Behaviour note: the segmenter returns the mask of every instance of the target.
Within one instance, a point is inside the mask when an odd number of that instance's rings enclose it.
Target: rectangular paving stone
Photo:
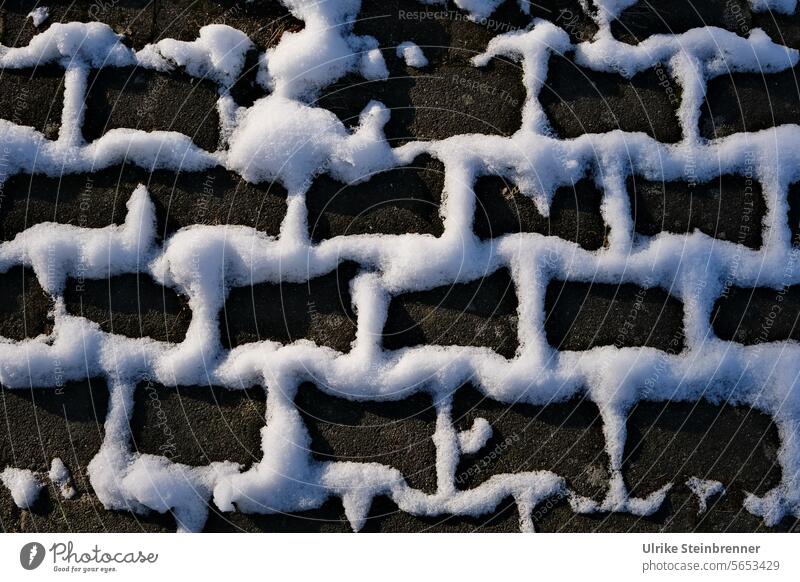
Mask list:
[[[800,326],[797,321],[800,316],[800,286],[789,286],[779,290],[764,287],[756,288],[729,287],[723,295],[716,301],[712,315],[712,326],[715,334],[723,340],[734,341],[748,345],[753,345],[768,342],[800,339]]]
[[[53,306],[52,298],[43,290],[35,274],[32,269],[17,266],[10,269],[4,273],[0,274],[0,296],[3,300],[0,304],[0,337],[18,341],[44,334],[49,334],[52,330],[52,320],[48,314]]]
[[[111,129],[126,128],[148,131],[174,131],[187,135],[202,149],[214,152],[217,148],[220,136],[219,116],[216,107],[218,96],[215,84],[210,81],[195,79],[176,70],[168,74],[140,68],[124,67],[95,70],[89,77],[86,115],[83,127],[84,138],[88,141],[94,141]]]
[[[627,185],[636,232],[648,236],[654,236],[663,231],[679,234],[690,233],[696,229],[714,238],[744,245],[754,249],[760,248],[762,243],[762,220],[766,213],[766,206],[760,184],[751,178],[741,176],[725,175],[700,185],[683,182],[664,182],[648,181],[638,177],[630,178]]]
[[[0,432],[0,465],[31,469],[38,472],[47,472],[54,457],[61,458],[70,471],[77,487],[85,491],[87,465],[99,450],[104,436],[103,428],[108,406],[108,391],[104,381],[97,379],[85,381],[64,383],[62,378],[54,377],[53,382],[61,385],[54,388],[9,389],[0,385],[0,405],[4,416],[3,428]]]
[[[246,390],[230,390],[216,386],[191,386],[167,387],[153,382],[142,382],[137,387],[134,397],[134,411],[131,424],[134,447],[138,452],[164,456],[174,462],[196,466],[205,466],[212,462],[230,460],[247,468],[262,458],[260,429],[265,425],[265,394],[262,388],[257,387]]]
[[[579,66],[564,56],[554,55],[550,59],[547,82],[540,93],[540,100],[556,133],[562,138],[572,139],[587,133],[602,133],[618,130],[629,132],[643,132],[662,142],[673,143],[681,140],[681,130],[677,116],[677,110],[680,104],[680,88],[668,75],[665,69],[650,69],[627,79],[618,74],[593,71]]]
[[[436,470],[436,450],[432,439],[436,426],[436,415],[432,400],[428,394],[416,394],[398,401],[386,402],[365,401],[359,402],[337,397],[326,393],[309,384],[303,384],[298,391],[295,403],[311,436],[311,454],[317,461],[332,462],[380,463],[398,469],[411,487],[430,493],[435,493],[437,487]]]
[[[617,20],[612,21],[611,30],[615,38],[631,44],[636,44],[655,34],[679,34],[695,28],[710,26],[726,29],[746,37],[751,27],[752,17],[749,5],[745,0],[704,0],[700,3],[689,0],[674,0],[667,2],[656,0],[641,0],[623,11]]]
[[[554,281],[548,285],[545,300],[545,330],[549,344],[560,350],[573,351],[587,350],[597,346],[612,345],[619,347],[633,347],[648,346],[674,353],[680,352],[684,346],[683,325],[683,307],[681,302],[660,288],[644,288],[631,284],[612,284]]]
[[[608,489],[609,471],[601,420],[597,406],[585,399],[574,399],[564,403],[555,403],[544,406],[535,406],[523,403],[505,404],[487,398],[472,386],[466,384],[455,393],[453,407],[454,425],[458,431],[469,430],[477,418],[486,419],[492,427],[492,436],[482,449],[473,454],[462,455],[456,473],[456,486],[460,489],[473,489],[498,474],[534,471],[551,471],[565,478],[570,488],[580,494],[602,500]]]
[[[480,177],[475,184],[476,206],[474,229],[477,236],[484,240],[518,232],[533,232],[553,236],[576,242],[589,251],[603,247],[606,229],[600,212],[602,193],[590,179],[583,179],[571,187],[563,187],[556,190],[550,208],[550,217],[544,217],[538,212],[532,199],[524,195],[514,186],[497,176]]]
[[[306,283],[263,283],[231,289],[220,317],[220,326],[223,345],[228,348],[256,341],[270,340],[288,343],[304,338],[342,352],[347,352],[355,339],[356,321],[349,290],[350,280],[357,274],[357,266],[352,263],[344,263],[331,273],[313,279]]]
[[[84,317],[99,324],[103,331],[133,338],[148,337],[159,341],[180,342],[184,340],[191,318],[191,312],[186,298],[178,294],[172,288],[161,286],[144,273],[119,275],[103,280],[72,278],[68,279],[64,296],[67,312]]]
[[[503,269],[476,281],[439,287],[428,291],[407,293],[393,297],[390,303],[387,320],[383,332],[383,347],[392,350],[420,345],[450,345],[488,347],[506,358],[513,357],[518,344],[517,331],[517,301],[511,277],[507,270]]]
[[[798,78],[800,74],[800,65],[792,69],[777,73],[735,73],[717,77],[709,81],[705,100],[701,111],[700,128],[702,136],[710,139],[723,137],[740,132],[754,132],[782,125],[800,123],[800,110],[797,106],[798,96]]]
[[[628,416],[628,434],[624,463],[624,477],[634,495],[645,496],[672,481],[677,488],[686,488],[685,483],[691,476],[723,482],[730,495],[741,504],[747,491],[760,495],[779,484],[781,473],[777,457],[780,442],[777,430],[769,416],[752,409],[727,405],[716,406],[704,401],[690,403],[678,402],[639,402]],[[697,510],[697,499],[690,501]]]
[[[89,228],[97,228],[123,223],[127,214],[126,204],[138,184],[146,185],[156,209],[158,238],[166,239],[181,228],[197,224],[213,225],[224,224],[249,226],[272,236],[278,235],[286,207],[286,190],[278,184],[250,184],[220,167],[201,172],[146,171],[129,163],[90,174],[63,175],[54,179],[41,174],[12,176],[3,186],[4,199],[0,209],[0,233],[3,240],[10,240],[27,228],[41,222],[55,222]]]
[[[39,0],[5,0],[0,8],[0,24],[2,32],[2,43],[7,46],[26,46],[35,35],[48,29],[51,24],[59,22],[101,22],[110,26],[116,33],[125,35],[123,41],[138,49],[151,41],[155,14],[153,7],[156,3],[152,0],[62,0],[46,2],[49,18],[37,28],[27,16],[33,9],[44,4]]]
[[[308,223],[312,239],[316,242],[337,236],[367,234],[398,234],[412,233],[442,235],[443,223],[439,214],[444,178],[444,165],[424,154],[409,165],[372,175],[368,180],[357,184],[343,184],[327,176],[321,176],[316,179],[307,194]]]
[[[48,139],[57,139],[60,126],[64,91],[64,70],[60,67],[46,65],[30,69],[0,69],[0,104],[0,118],[22,126],[29,126],[42,133]]]

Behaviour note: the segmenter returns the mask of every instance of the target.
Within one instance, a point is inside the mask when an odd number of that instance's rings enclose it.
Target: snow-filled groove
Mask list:
[[[789,185],[800,180],[800,126],[789,125],[708,142],[699,137],[698,121],[708,79],[730,72],[779,72],[798,65],[798,51],[777,45],[757,28],[746,38],[718,28],[695,29],[680,35],[656,35],[633,47],[612,39],[608,23],[632,1],[597,0],[599,32],[593,40],[572,46],[565,31],[550,22],[534,19],[528,29],[496,36],[473,64],[483,67],[496,55],[521,61],[527,97],[520,130],[510,137],[467,135],[391,148],[382,132],[391,112],[374,100],[363,110],[357,130],[350,132],[330,111],[310,105],[323,88],[352,72],[377,80],[388,74],[376,40],[351,33],[360,1],[281,0],[306,26],[260,56],[259,82],[271,92],[248,108],[236,107],[229,92],[253,43],[242,33],[222,24],[203,27],[196,42],[164,40],[135,53],[104,23],[55,23],[22,48],[0,48],[0,68],[24,68],[53,62],[67,70],[61,132],[54,142],[31,128],[0,120],[0,139],[10,152],[6,174],[92,172],[128,160],[146,169],[203,170],[219,164],[252,182],[278,181],[288,190],[287,212],[278,238],[245,227],[196,225],[156,245],[155,208],[144,185],[132,191],[124,224],[96,229],[46,223],[34,226],[0,246],[0,272],[22,264],[33,268],[43,288],[55,298],[55,325],[51,336],[0,344],[0,382],[9,388],[51,387],[58,375],[67,381],[105,376],[111,392],[103,446],[89,466],[91,484],[106,508],[175,513],[180,530],[202,530],[210,501],[223,511],[261,512],[305,510],[320,506],[329,496],[340,496],[353,529],[361,529],[375,495],[389,495],[403,511],[419,515],[483,515],[509,495],[518,503],[521,529],[532,530],[531,511],[548,496],[567,495],[575,512],[625,511],[644,516],[660,508],[670,484],[645,499],[630,496],[621,473],[628,410],[639,400],[721,400],[752,406],[772,416],[780,431],[782,482],[761,498],[750,494],[744,506],[772,526],[789,514],[800,518],[800,345],[790,341],[747,347],[715,338],[709,319],[715,301],[728,285],[782,287],[800,283],[799,249],[793,247],[787,218]],[[495,401],[547,404],[585,393],[600,409],[612,474],[602,503],[569,492],[563,477],[546,471],[496,475],[474,490],[458,491],[454,480],[460,454],[486,443],[486,427],[476,426],[472,435],[458,434],[451,419],[452,393],[467,379]],[[129,429],[135,386],[148,379],[167,385],[219,385],[236,390],[259,384],[267,391],[266,425],[262,428],[262,460],[246,471],[229,461],[196,468],[132,450]],[[409,487],[397,469],[373,463],[316,462],[307,450],[310,437],[292,400],[303,381],[357,400],[399,399],[427,390],[436,404],[437,491],[430,495]],[[574,52],[579,65],[629,76],[663,63],[683,89],[679,114],[684,140],[668,146],[640,133],[587,134],[571,141],[554,138],[538,98],[552,53]],[[596,348],[587,352],[559,352],[548,345],[544,332],[544,294],[549,280],[554,279],[660,286],[683,302],[687,350],[674,356],[651,348]],[[346,235],[314,244],[308,238],[305,197],[313,178],[323,172],[345,182],[409,163],[424,152],[445,164],[444,235]],[[203,151],[182,133],[115,129],[89,144],[81,136],[87,75],[91,69],[136,65],[166,72],[176,69],[217,83],[226,147],[216,152]],[[329,272],[346,259],[362,266],[350,289],[358,318],[355,345],[345,355],[303,340],[288,345],[265,341],[223,351],[217,321],[229,288],[264,282],[303,282]],[[511,361],[483,348],[425,346],[389,352],[381,347],[381,334],[392,295],[477,279],[502,267],[511,270],[519,303],[519,350]],[[701,234],[635,237],[624,183],[631,173],[652,180],[684,179],[690,166],[695,182],[735,173],[760,181],[767,203],[762,249],[753,250]],[[472,230],[475,179],[497,174],[515,183],[546,216],[554,190],[590,175],[603,191],[603,218],[610,227],[608,247],[592,253],[557,237],[515,233],[481,243]],[[143,271],[188,297],[193,317],[184,342],[171,344],[104,333],[93,322],[67,314],[62,296],[67,277],[100,278]],[[498,0],[455,2],[480,19],[492,14]],[[795,0],[751,0],[755,9],[796,10]]]

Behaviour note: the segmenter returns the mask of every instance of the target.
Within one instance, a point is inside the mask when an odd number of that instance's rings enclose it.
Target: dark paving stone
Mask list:
[[[440,287],[427,291],[402,294],[392,298],[383,334],[383,347],[390,350],[420,345],[452,345],[489,347],[506,358],[513,358],[517,345],[517,301],[512,280],[507,270],[503,269],[476,281]]]
[[[151,41],[155,15],[153,0],[53,0],[43,3],[39,0],[5,0],[0,9],[0,22],[2,26],[2,43],[7,46],[26,46],[35,35],[47,29],[54,22],[88,22],[97,21],[109,25],[116,33],[126,35],[123,41],[138,49]],[[45,5],[48,9],[49,19],[36,28],[27,16],[35,7]]]
[[[84,317],[99,324],[103,331],[134,338],[147,337],[160,341],[181,342],[185,337],[191,318],[191,313],[187,299],[179,295],[172,289],[158,284],[145,273],[118,275],[105,280],[82,280],[77,278],[68,280],[64,296],[67,312]]]
[[[545,303],[546,318],[545,327],[548,342],[557,349],[570,351],[587,350],[597,346],[612,345],[619,347],[649,346],[673,353],[682,351],[684,339],[682,330],[683,312],[682,303],[659,288],[644,289],[632,284],[615,285],[611,284],[553,281],[547,288]]]
[[[737,73],[718,77],[709,81],[706,99],[701,112],[700,129],[702,136],[710,139],[722,137],[743,131],[753,132],[786,124],[800,124],[800,109],[797,105],[800,93],[798,77],[800,73],[800,66],[780,73]]]
[[[63,175],[55,179],[42,175],[17,175],[8,179],[3,189],[4,198],[0,210],[0,230],[3,240],[10,240],[29,227],[40,222],[55,222],[90,228],[97,228],[123,223],[127,214],[126,204],[138,184],[145,184],[156,207],[158,237],[167,238],[179,229],[196,224],[214,225],[227,224],[250,226],[273,236],[277,235],[285,213],[287,192],[277,184],[250,184],[220,167],[202,172],[177,172],[162,170],[151,172],[127,164],[87,175]]]
[[[31,127],[44,134],[46,138],[53,140],[57,138],[61,122],[64,87],[64,72],[60,67],[50,66],[42,66],[35,69],[0,69],[0,102],[3,106],[0,110],[0,118],[7,120],[19,125]]]
[[[347,533],[352,531],[339,498],[331,498],[318,509],[303,512],[266,514],[222,513],[212,507],[204,531],[217,533],[240,532],[302,533]]]
[[[695,28],[714,26],[732,31],[745,37],[751,28],[751,13],[747,0],[704,0],[700,3],[689,0],[673,0],[669,3],[656,0],[641,0],[623,11],[618,20],[612,22],[611,31],[616,38],[628,43],[635,44],[644,40],[654,34],[679,34]]]
[[[165,456],[174,462],[196,466],[204,466],[212,462],[230,460],[246,468],[262,458],[260,429],[265,425],[265,395],[263,389],[231,390],[214,386],[188,387],[168,387],[152,383],[140,383],[135,393],[134,411],[131,423],[134,446],[139,452]]]
[[[447,515],[432,517],[413,516],[402,512],[389,497],[381,496],[374,499],[370,512],[362,532],[367,533],[494,533],[519,531],[519,514],[515,501],[510,497],[502,500],[494,511],[477,518]]]
[[[436,474],[436,450],[432,439],[435,431],[436,415],[430,395],[416,394],[400,401],[386,402],[357,402],[326,394],[310,384],[304,384],[299,389],[295,401],[311,437],[311,454],[316,460],[384,464],[399,470],[411,487],[435,494],[437,485]]]
[[[357,266],[352,263],[344,263],[334,271],[305,283],[283,283],[279,284],[263,283],[231,289],[220,318],[221,335],[224,346],[230,348],[246,343],[268,339],[288,343],[304,338],[343,352],[349,351],[351,343],[355,340],[356,320],[352,307],[349,284],[357,271]]]
[[[308,221],[312,240],[318,241],[342,235],[425,233],[440,236],[443,231],[443,225],[439,212],[444,179],[444,165],[426,155],[418,158],[410,165],[375,174],[366,181],[358,184],[342,184],[326,176],[317,177],[307,195]]]
[[[18,341],[44,334],[49,334],[52,330],[52,321],[48,314],[53,306],[53,301],[41,287],[32,269],[25,268],[18,266],[10,269],[5,273],[0,274],[0,296],[3,300],[0,304],[0,337],[6,338]]]
[[[217,95],[216,87],[211,81],[195,79],[177,71],[167,74],[139,68],[125,67],[121,68],[106,68],[95,71],[90,77],[86,102],[87,110],[82,132],[86,140],[93,141],[112,129],[127,128],[149,131],[175,131],[187,135],[200,147],[208,151],[216,151],[220,135],[219,118],[216,107]]]
[[[712,324],[715,334],[720,338],[727,341],[734,341],[748,345],[792,339],[796,340],[800,339],[800,327],[797,322],[800,315],[800,286],[791,286],[778,290],[767,288],[751,288],[731,287],[716,301],[712,315]]]
[[[88,381],[62,383],[59,378],[54,378],[62,384],[56,388],[10,389],[0,386],[0,403],[3,419],[3,427],[0,431],[0,466],[10,465],[19,468],[25,468],[40,472],[48,472],[53,458],[58,457],[67,465],[79,490],[85,490],[87,465],[100,448],[104,433],[103,429],[108,405],[108,392],[105,382],[95,379]]]
[[[652,236],[664,231],[678,234],[690,233],[697,229],[714,238],[744,245],[754,249],[760,248],[762,241],[762,220],[766,213],[766,206],[760,184],[752,179],[740,176],[726,175],[703,184],[694,184],[683,182],[653,182],[638,178],[629,178],[627,188],[631,201],[636,233]]]
[[[800,246],[800,182],[796,182],[789,187],[787,198],[789,206],[788,219],[792,237],[792,242],[794,246]]]
[[[581,180],[572,187],[563,187],[556,190],[550,208],[550,216],[546,218],[539,214],[532,199],[524,195],[514,186],[497,176],[479,178],[475,184],[476,206],[474,229],[477,236],[484,240],[510,233],[531,232],[554,236],[576,242],[588,250],[596,250],[604,245],[606,230],[600,211],[602,192],[588,179]]]
[[[453,407],[454,424],[458,431],[469,430],[476,418],[484,418],[492,425],[493,435],[484,447],[476,453],[462,456],[456,472],[456,486],[462,489],[475,488],[496,474],[544,470],[553,472],[565,478],[570,488],[582,495],[602,500],[608,487],[609,471],[601,420],[596,405],[584,399],[538,406],[521,403],[507,405],[487,398],[470,385],[458,389],[455,395]]]
[[[643,132],[662,142],[673,143],[681,140],[681,131],[676,113],[680,102],[680,87],[668,77],[664,69],[650,69],[634,76],[629,80],[617,74],[597,72],[579,66],[565,57],[554,55],[550,60],[547,83],[542,89],[540,100],[556,133],[563,138],[575,138],[586,133],[603,133],[619,129],[628,132]]]
[[[800,49],[800,19],[796,13],[792,15],[787,15],[769,11],[770,12],[756,13],[752,13],[752,22],[754,28],[761,28],[771,37],[774,42],[791,48]]]

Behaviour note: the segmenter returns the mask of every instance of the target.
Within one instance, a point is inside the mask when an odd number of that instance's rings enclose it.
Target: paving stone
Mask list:
[[[0,8],[0,23],[2,23],[2,43],[7,46],[26,46],[35,35],[48,29],[55,22],[101,22],[108,25],[117,33],[126,37],[121,41],[138,49],[151,41],[155,15],[153,0],[50,0],[46,3],[49,18],[37,28],[27,16],[33,9],[44,4],[39,0],[6,0]]]
[[[263,389],[258,387],[247,390],[229,390],[215,386],[187,387],[168,387],[150,382],[139,383],[135,393],[134,410],[131,424],[134,447],[138,452],[164,456],[174,462],[195,466],[205,466],[212,462],[229,460],[240,464],[245,469],[262,458],[260,429],[265,425],[265,394]]]
[[[488,347],[506,358],[513,358],[517,345],[517,301],[512,281],[507,270],[501,270],[476,281],[440,287],[427,291],[402,294],[392,298],[383,334],[383,347],[391,350],[420,345],[451,345]]]
[[[0,110],[0,118],[19,125],[32,127],[43,134],[48,139],[57,139],[61,121],[64,87],[64,72],[60,67],[50,66],[43,66],[33,69],[0,69],[0,102],[3,106]]]
[[[156,209],[158,239],[167,239],[180,228],[198,224],[225,224],[249,226],[272,236],[277,235],[286,210],[286,190],[276,183],[253,185],[220,167],[202,172],[177,172],[162,170],[151,172],[127,164],[90,174],[63,175],[54,179],[43,175],[17,175],[8,179],[2,190],[4,196],[0,211],[0,230],[3,240],[10,240],[30,226],[42,222],[55,222],[90,228],[97,228],[123,223],[127,214],[126,204],[138,184],[146,185]]]
[[[311,237],[316,242],[342,235],[424,233],[440,236],[443,231],[443,223],[439,214],[444,178],[444,165],[424,154],[409,165],[376,174],[359,184],[343,184],[325,176],[317,177],[307,195],[308,220]]]
[[[577,243],[587,250],[597,250],[604,245],[606,230],[600,211],[602,193],[589,178],[581,180],[571,187],[558,188],[553,196],[549,217],[544,217],[538,212],[532,199],[524,195],[514,186],[497,176],[480,177],[475,184],[476,206],[474,229],[477,236],[484,240],[511,233],[532,232],[559,237]]]
[[[431,494],[436,492],[436,450],[432,439],[435,431],[436,417],[432,399],[428,395],[416,394],[398,401],[386,402],[359,402],[337,397],[323,392],[310,384],[304,384],[299,388],[295,403],[311,436],[310,454],[318,461],[327,462],[335,461],[342,462],[379,463],[398,469],[411,487]]]
[[[540,100],[556,133],[562,138],[572,139],[587,133],[603,133],[619,129],[628,132],[643,132],[662,142],[673,143],[681,140],[681,129],[678,122],[677,114],[681,93],[680,87],[668,75],[664,68],[650,69],[627,79],[618,74],[593,71],[579,66],[565,56],[555,55],[550,58],[547,82],[540,93]]]
[[[301,512],[280,512],[269,514],[244,514],[236,512],[223,513],[212,507],[204,531],[217,533],[230,532],[306,533],[342,533],[353,532],[345,514],[340,498],[331,498],[318,509]]]
[[[456,486],[461,489],[475,488],[497,474],[533,471],[551,471],[565,478],[570,488],[582,495],[602,500],[608,488],[609,473],[601,421],[597,407],[586,399],[574,399],[565,403],[555,403],[544,406],[535,406],[523,403],[505,404],[487,398],[468,384],[460,389],[454,395],[453,413],[454,425],[458,431],[469,430],[477,418],[484,418],[491,424],[493,432],[491,438],[482,449],[473,454],[463,455],[456,471]]]
[[[800,123],[800,110],[798,106],[800,66],[778,73],[737,73],[717,77],[708,82],[706,99],[701,111],[700,128],[702,136],[710,139],[723,137],[743,131],[754,132],[782,125]]]
[[[800,246],[800,182],[797,182],[789,186],[787,197],[789,206],[788,221],[792,236],[792,242],[794,246]]]
[[[69,469],[78,488],[85,490],[86,468],[101,446],[104,434],[103,430],[108,404],[108,392],[105,382],[99,379],[77,382],[63,382],[63,378],[57,376],[58,387],[52,388],[9,389],[0,385],[0,404],[2,408],[5,426],[0,433],[0,465],[28,469],[39,472],[48,472],[53,457],[61,458]]]
[[[133,338],[148,337],[156,340],[178,343],[184,340],[191,318],[191,312],[186,298],[179,295],[171,288],[162,286],[143,273],[118,275],[105,280],[97,280],[76,278],[68,280],[64,296],[67,312],[84,317],[99,324],[103,331]]]
[[[304,337],[320,345],[327,346],[346,353],[355,339],[356,321],[349,290],[350,281],[358,271],[353,263],[343,263],[332,273],[312,279],[309,283],[263,283],[231,289],[220,317],[221,338],[225,347],[230,348],[250,342],[268,340],[290,343]]]
[[[97,69],[90,75],[86,103],[87,109],[83,129],[84,138],[88,141],[94,141],[111,129],[126,128],[148,131],[176,131],[189,136],[197,146],[211,152],[216,151],[220,137],[220,124],[216,104],[218,96],[215,84],[207,80],[198,80],[177,71],[168,74],[135,67]]]
[[[645,346],[657,348],[672,353],[678,353],[683,349],[684,341],[682,326],[683,308],[680,302],[659,288],[646,289],[632,284],[619,285],[596,283],[568,282],[553,280],[548,287],[545,300],[545,330],[549,344],[560,350],[574,351],[590,349],[597,346],[612,345],[619,347],[634,347]]]
[[[41,287],[32,269],[17,266],[0,275],[0,297],[4,298],[0,305],[0,337],[18,341],[44,334],[49,334],[52,330],[52,320],[48,314],[54,305],[51,298]]]
[[[715,333],[720,339],[752,345],[768,342],[800,339],[800,326],[797,321],[800,316],[800,286],[791,286],[778,290],[764,287],[756,288],[729,287],[715,304],[712,316],[712,326]]]
[[[695,28],[710,26],[726,29],[746,37],[751,29],[752,17],[749,5],[746,0],[704,0],[700,3],[689,0],[673,0],[667,3],[656,0],[641,0],[623,11],[618,19],[612,22],[611,30],[615,37],[627,43],[636,44],[655,34],[679,34]]]
[[[629,178],[627,188],[630,197],[636,232],[648,236],[653,236],[665,231],[678,234],[691,233],[696,229],[714,238],[744,245],[754,249],[760,248],[762,243],[762,221],[766,213],[766,206],[760,184],[751,178],[741,176],[726,175],[702,184],[682,182],[657,182],[636,178]]]

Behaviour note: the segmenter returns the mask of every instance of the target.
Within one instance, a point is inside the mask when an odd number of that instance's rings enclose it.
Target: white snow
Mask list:
[[[405,41],[398,45],[396,51],[397,57],[402,58],[408,66],[416,68],[423,68],[428,65],[428,61],[420,47],[411,41]]]
[[[69,470],[61,459],[56,457],[52,460],[50,469],[48,475],[51,481],[59,490],[63,498],[68,499],[72,499],[78,494],[74,487]]]
[[[725,494],[725,487],[720,481],[701,479],[694,475],[685,483],[698,499],[698,514],[704,514],[707,510],[709,500],[716,496]]]
[[[38,6],[32,11],[27,16],[32,19],[33,26],[37,28],[41,25],[48,20],[49,16],[48,8],[45,6]]]
[[[15,504],[22,509],[29,509],[37,500],[41,490],[44,486],[35,473],[27,469],[20,469],[7,466],[0,475],[0,480],[9,491]]]
[[[698,135],[697,122],[708,79],[728,71],[779,71],[796,66],[798,51],[774,44],[758,29],[745,38],[712,27],[651,38],[638,46],[615,42],[604,25],[594,40],[576,45],[553,23],[535,20],[529,29],[495,37],[473,64],[484,67],[495,55],[521,60],[527,96],[520,129],[512,136],[465,135],[392,147],[382,132],[392,113],[379,102],[368,103],[353,130],[313,100],[332,83],[352,73],[373,81],[387,75],[377,40],[352,33],[359,1],[284,0],[294,16],[305,22],[302,31],[284,33],[279,44],[260,56],[259,80],[271,93],[248,108],[236,108],[228,92],[251,45],[242,34],[224,26],[204,27],[195,42],[163,41],[134,53],[108,26],[98,23],[54,23],[25,47],[0,49],[0,68],[19,68],[54,62],[67,70],[61,134],[52,142],[33,129],[0,120],[0,139],[9,152],[6,173],[89,173],[127,160],[147,169],[202,170],[219,164],[252,182],[278,181],[288,189],[287,212],[277,238],[244,226],[197,226],[180,230],[162,244],[156,242],[154,206],[144,185],[132,191],[123,224],[97,229],[41,223],[0,245],[0,271],[22,264],[32,267],[45,290],[56,298],[51,336],[0,344],[0,382],[11,388],[52,387],[56,376],[65,381],[103,376],[111,392],[103,446],[88,466],[91,485],[106,508],[176,512],[181,531],[202,529],[209,499],[224,511],[301,511],[320,506],[329,496],[340,496],[354,530],[362,527],[374,495],[389,495],[401,510],[419,515],[483,515],[511,494],[519,507],[521,528],[531,530],[534,505],[553,495],[568,496],[574,512],[625,511],[644,516],[658,510],[672,483],[644,498],[631,497],[622,476],[627,413],[639,399],[691,401],[701,398],[754,407],[772,416],[781,433],[781,484],[763,496],[748,496],[744,506],[771,526],[788,514],[800,516],[800,344],[786,341],[747,347],[717,339],[708,320],[712,307],[725,285],[781,287],[800,283],[800,271],[786,218],[788,185],[800,179],[800,127],[792,125],[707,142]],[[482,448],[492,432],[485,420],[459,434],[452,423],[452,394],[467,380],[496,402],[544,405],[583,394],[600,408],[611,472],[606,498],[599,502],[571,492],[563,478],[549,471],[495,475],[475,489],[460,491],[454,482],[460,454]],[[128,430],[135,388],[146,379],[170,385],[221,385],[233,390],[258,384],[267,392],[266,424],[261,430],[263,458],[246,470],[229,462],[194,468],[133,450]],[[436,401],[437,491],[431,495],[409,487],[397,469],[376,463],[318,462],[308,454],[309,435],[292,400],[299,384],[309,380],[339,396],[363,400],[401,399],[424,390]],[[615,131],[562,141],[553,135],[538,99],[551,53],[574,53],[583,67],[630,76],[663,62],[683,88],[680,117],[685,139],[668,146],[643,134]],[[174,66],[217,83],[227,145],[217,152],[202,151],[181,133],[117,129],[86,145],[80,136],[87,76],[92,68],[136,65],[168,73]],[[544,332],[544,290],[552,278],[663,287],[684,303],[687,350],[674,356],[649,348],[602,347],[585,352],[559,352],[548,345]],[[351,287],[358,328],[353,348],[345,355],[304,340],[285,345],[263,340],[227,352],[220,345],[218,317],[228,290],[253,283],[305,280],[328,273],[346,259],[363,267]],[[443,235],[342,236],[315,245],[308,239],[306,195],[312,180],[323,173],[345,183],[365,180],[373,173],[408,164],[425,152],[444,163]],[[390,352],[381,348],[381,332],[392,295],[475,279],[501,268],[511,269],[518,301],[519,350],[510,361],[485,348],[430,345]],[[697,183],[735,172],[762,182],[767,204],[763,249],[751,250],[701,234],[635,237],[625,184],[631,173],[653,181],[685,178],[689,161]],[[568,241],[531,233],[510,234],[483,243],[472,233],[475,179],[496,174],[514,183],[546,216],[554,190],[590,175],[603,192],[602,215],[610,230],[608,247],[591,253]],[[62,293],[68,276],[96,277],[144,272],[188,297],[192,320],[184,342],[172,344],[103,333],[95,323],[66,313]],[[500,1],[463,0],[458,4],[477,19],[489,17]],[[31,493],[37,482],[34,475],[7,468],[15,492]],[[606,25],[628,0],[599,2]]]

